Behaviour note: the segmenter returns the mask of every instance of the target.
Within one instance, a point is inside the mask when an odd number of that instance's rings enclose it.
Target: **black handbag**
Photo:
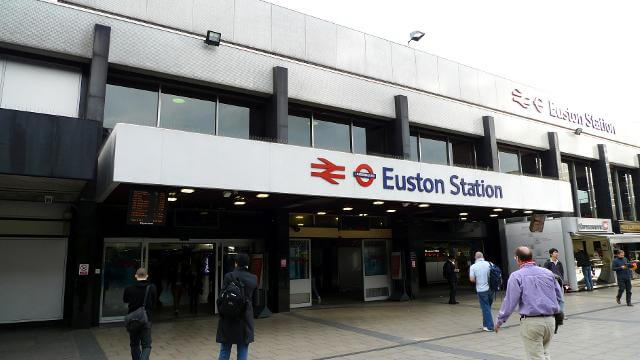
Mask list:
[[[149,322],[148,316],[146,310],[146,304],[150,286],[146,285],[145,294],[142,306],[141,306],[134,311],[126,315],[124,319],[125,327],[129,332],[136,332],[148,326]]]

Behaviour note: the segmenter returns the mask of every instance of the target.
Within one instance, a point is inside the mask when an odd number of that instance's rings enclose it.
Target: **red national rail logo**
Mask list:
[[[335,185],[340,184],[334,179],[345,179],[345,175],[337,173],[336,172],[345,172],[345,167],[334,164],[328,160],[324,158],[317,158],[322,164],[315,163],[311,163],[311,169],[319,169],[324,171],[312,171],[310,176],[319,177],[330,183]]]

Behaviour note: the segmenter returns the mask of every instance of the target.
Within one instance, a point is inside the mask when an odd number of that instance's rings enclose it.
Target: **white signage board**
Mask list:
[[[543,232],[531,232],[529,229],[529,222],[509,223],[505,224],[505,233],[507,245],[507,257],[509,261],[509,273],[516,271],[518,267],[514,258],[516,248],[522,246],[526,246],[532,249],[535,262],[541,267],[549,257],[549,249],[554,248],[558,249],[562,260],[566,254],[564,243],[562,223],[560,219],[546,219],[545,226]],[[573,251],[572,248],[566,251]],[[565,273],[567,268],[565,266]]]
[[[577,232],[582,233],[612,233],[613,231],[611,224],[611,219],[586,218],[576,218]]]
[[[566,212],[573,211],[570,184],[564,181],[408,161],[273,143],[246,140],[125,124],[118,124],[100,153],[98,181],[102,200],[119,183],[134,183],[293,194],[348,198],[508,208]]]

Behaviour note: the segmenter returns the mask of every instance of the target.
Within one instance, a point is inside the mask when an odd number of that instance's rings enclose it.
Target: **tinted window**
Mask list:
[[[162,93],[161,98],[160,127],[187,131],[206,134],[214,134],[215,106],[215,102],[208,100],[204,100],[166,93]]]
[[[633,190],[633,182],[631,174],[620,170],[618,178],[619,184],[620,195],[621,195],[623,219],[624,220],[636,221],[635,202]]]
[[[566,162],[562,162],[561,166],[560,179],[561,180],[569,182],[571,178],[570,176],[569,163]]]
[[[350,140],[349,125],[338,123],[314,119],[313,125],[314,137],[314,147],[331,150],[350,152]]]
[[[218,129],[218,135],[247,139],[249,138],[250,114],[250,108],[222,103],[219,103],[219,109],[218,114],[219,118]]]
[[[416,136],[410,136],[410,160],[417,161],[418,161],[419,157],[418,150],[418,137]]]
[[[367,154],[367,148],[366,129],[362,127],[352,126],[353,138],[353,152],[360,154]]]
[[[288,117],[288,143],[293,145],[306,146],[311,146],[311,135],[310,126],[311,122],[310,118],[290,115]]]
[[[420,137],[420,161],[423,162],[429,163],[447,165],[448,163],[447,148],[447,142],[444,140],[428,138],[424,138]]]
[[[596,216],[592,202],[593,187],[592,183],[591,168],[587,165],[583,163],[576,163],[575,166],[576,171],[577,195],[580,206],[580,212],[582,217],[587,217],[592,218]]]
[[[522,153],[521,159],[522,171],[523,174],[532,175],[541,175],[541,163],[540,159],[538,155],[534,153]]]
[[[501,172],[505,173],[520,174],[519,159],[517,153],[503,151],[499,151],[499,158],[500,168]]]
[[[156,126],[157,122],[157,109],[158,93],[154,91],[143,90],[139,89],[107,84],[106,92],[103,128],[113,128],[116,123],[127,123],[148,126]]]
[[[472,168],[476,166],[475,149],[475,144],[471,141],[467,140],[451,139],[452,149],[452,158],[454,166],[468,167]]]

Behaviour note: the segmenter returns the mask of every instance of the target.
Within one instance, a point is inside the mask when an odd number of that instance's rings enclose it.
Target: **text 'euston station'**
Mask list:
[[[447,186],[445,180],[438,178],[433,178],[425,177],[418,173],[414,176],[409,176],[393,174],[393,168],[383,167],[382,172],[383,188],[387,190],[394,190],[414,192],[414,191],[441,194],[445,194],[447,190],[452,195],[459,195],[473,197],[483,197],[501,199],[503,198],[503,190],[501,186],[495,185],[485,184],[485,181],[476,179],[470,180],[461,177],[457,175],[451,175]]]

